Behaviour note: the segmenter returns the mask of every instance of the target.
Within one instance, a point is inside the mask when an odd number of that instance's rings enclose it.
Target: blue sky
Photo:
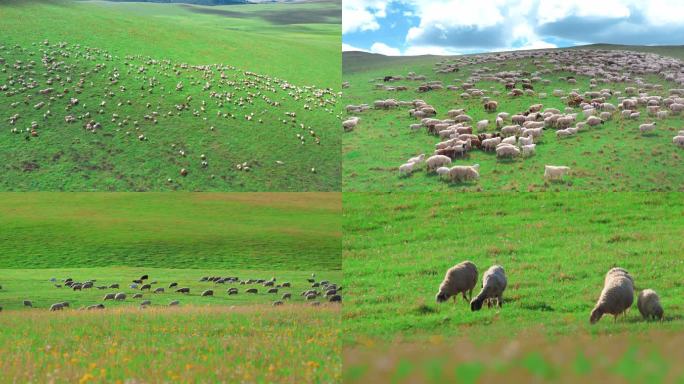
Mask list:
[[[646,45],[684,45],[684,0],[435,0],[343,0],[343,51],[360,50],[390,55],[443,54],[459,54],[511,50],[564,47],[593,43],[633,44]]]

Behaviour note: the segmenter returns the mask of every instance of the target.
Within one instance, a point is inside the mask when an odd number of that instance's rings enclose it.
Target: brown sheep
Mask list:
[[[489,113],[496,112],[496,111],[498,107],[498,103],[495,101],[489,101],[485,103],[484,104],[484,110]]]

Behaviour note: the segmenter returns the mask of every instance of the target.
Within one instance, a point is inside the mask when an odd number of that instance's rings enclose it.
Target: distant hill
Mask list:
[[[183,3],[187,4],[208,5],[224,5],[245,4],[250,2],[243,0],[108,0],[106,1],[119,2],[139,2],[162,3]]]

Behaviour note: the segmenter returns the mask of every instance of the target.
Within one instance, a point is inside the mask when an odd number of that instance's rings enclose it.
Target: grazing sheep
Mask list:
[[[170,289],[171,288],[178,286],[178,283],[176,282],[174,282],[170,284],[168,288]]]
[[[114,299],[117,301],[122,301],[126,299],[127,297],[128,296],[124,293],[117,293]]]
[[[528,144],[526,145],[521,146],[523,158],[524,157],[529,157],[533,156],[536,152],[536,144]]]
[[[238,294],[238,289],[236,288],[230,288],[229,290],[228,288],[228,292],[227,290],[228,295],[234,295]]]
[[[399,172],[403,175],[407,175],[411,174],[414,170],[415,169],[414,167],[416,163],[410,162],[403,164],[399,167]]]
[[[589,116],[586,121],[587,122],[585,123],[591,127],[597,126],[604,123],[604,122],[601,118],[594,116]]]
[[[558,180],[562,179],[564,175],[570,171],[570,168],[566,166],[557,166],[545,165],[544,178],[551,180]]]
[[[137,294],[134,294],[133,299],[139,299],[143,298],[143,294],[139,293],[135,293]]]
[[[634,288],[632,279],[627,272],[622,269],[612,269],[605,277],[603,289],[597,302],[590,315],[590,324],[596,324],[604,314],[612,314],[615,320],[621,314],[631,307],[634,299]]]
[[[271,288],[266,292],[270,294],[271,293],[277,294],[278,292],[278,288]]]
[[[500,144],[502,144],[515,145],[517,141],[516,136],[510,136],[503,139]]]
[[[91,305],[87,307],[86,306],[86,310],[101,310],[105,309],[105,308],[104,304],[97,304],[95,305]]]
[[[478,132],[482,131],[486,131],[488,127],[489,121],[490,120],[479,120],[477,124],[477,128]]]
[[[499,146],[496,148],[496,152],[497,158],[513,158],[518,156],[522,153],[521,152],[517,147],[510,145],[502,145],[504,146]]]
[[[64,309],[64,307],[62,303],[56,303],[51,305],[49,310],[52,311],[60,311]]]
[[[186,287],[182,287],[184,288],[180,288],[175,291],[177,293],[182,293],[189,294],[190,292],[190,288]]]
[[[158,287],[160,288],[156,288],[154,292],[156,294],[160,293],[164,293],[165,291],[166,290],[162,287]]]
[[[491,113],[496,112],[496,111],[498,107],[498,103],[495,101],[486,101],[488,102],[484,103],[484,110],[487,112]]]
[[[259,291],[255,288],[250,288],[245,291],[245,293],[257,294],[258,292]]]
[[[140,305],[141,306],[146,306],[151,305],[151,301],[149,300],[145,300],[141,302]]]
[[[507,279],[503,267],[499,265],[494,265],[487,270],[483,275],[482,288],[479,294],[471,302],[471,311],[477,311],[481,309],[486,299],[491,306],[491,300],[496,299],[498,306],[501,308],[503,304],[503,293],[507,285]]]
[[[330,301],[328,302],[341,302],[342,300],[342,299],[341,295],[332,295],[334,296],[330,296],[328,300]]]
[[[684,148],[684,135],[679,135],[674,137],[673,138],[673,144],[674,144],[682,148]]]
[[[113,293],[108,293],[110,294],[106,294],[103,300],[104,301],[111,300],[115,300],[115,295],[117,294]]]
[[[201,297],[212,296],[214,295],[214,291],[212,290],[206,290],[201,293]]]
[[[465,181],[475,180],[479,179],[479,164],[476,164],[472,166],[455,166],[449,169],[448,174],[448,179],[453,182],[454,181],[462,182]]]
[[[275,307],[276,306],[280,306],[284,304],[283,301],[276,301],[271,304]]]
[[[534,144],[534,141],[532,137],[524,137],[522,136],[518,138],[518,144],[521,146],[529,145]]]
[[[177,300],[173,300],[175,301],[171,301],[169,304],[170,308],[172,306],[179,306],[180,304],[181,303]]]
[[[141,286],[140,290],[151,290],[151,284],[145,284]]]
[[[33,307],[32,302],[28,300],[24,300],[23,303],[24,306],[27,307]]]
[[[358,124],[360,120],[360,118],[356,117],[352,117],[342,122],[343,126],[345,132],[349,132],[355,129]]]
[[[284,293],[281,298],[283,300],[287,299],[291,299],[291,293],[287,292],[289,293]]]
[[[469,301],[472,297],[472,291],[476,284],[478,277],[478,273],[476,265],[470,261],[464,261],[452,267],[447,271],[436,296],[436,301],[439,303],[447,301],[451,297],[453,297],[455,303],[459,293],[462,294],[464,300]],[[466,294],[468,292],[471,298],[468,298]]]
[[[119,284],[113,284],[108,287],[110,289],[118,289],[120,288]]]
[[[643,289],[639,294],[637,298],[637,306],[643,318],[648,320],[651,319],[655,319],[662,320],[664,313],[663,309],[660,303],[659,297],[655,291],[651,289]]]
[[[641,124],[639,127],[639,131],[640,129],[641,133],[647,133],[655,131],[656,125],[658,123],[654,122],[653,123],[647,124]]]
[[[481,145],[482,147],[485,151],[490,150],[495,150],[497,145],[501,143],[502,140],[501,137],[495,137],[488,139],[482,140]]]
[[[448,156],[440,155],[435,155],[430,157],[426,161],[428,173],[429,172],[431,172],[435,170],[440,167],[450,164],[453,161]]]

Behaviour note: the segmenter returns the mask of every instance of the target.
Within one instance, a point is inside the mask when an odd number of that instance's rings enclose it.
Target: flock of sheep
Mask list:
[[[292,300],[292,282],[277,282],[276,278],[266,279],[241,279],[237,277],[205,276],[198,281],[213,284],[213,289],[207,289],[200,292],[200,297],[210,297],[215,296],[216,286],[224,284],[245,286],[241,293],[247,294],[258,295],[260,289],[256,286],[263,286],[262,291],[269,295],[280,295],[280,299],[273,301],[272,306],[281,306],[288,300]],[[151,281],[148,275],[144,275],[130,283],[129,288],[136,292],[115,292],[107,293],[103,296],[102,303],[92,304],[79,309],[86,310],[96,310],[105,309],[104,301],[125,301],[129,299],[140,299],[140,308],[145,308],[152,305],[152,300],[145,298],[144,292],[151,293],[156,296],[166,293],[172,293],[190,295],[191,291],[189,287],[180,287],[177,281],[169,283],[167,288],[160,286],[158,281]],[[322,300],[332,303],[341,303],[342,299],[341,291],[342,287],[327,280],[316,281],[314,273],[312,277],[307,279],[309,287],[300,293],[304,300],[315,306],[320,305]],[[71,278],[67,278],[59,281],[55,278],[50,279],[56,289],[67,288],[75,292],[93,289],[101,290],[114,289],[121,289],[121,284],[117,283],[96,285],[97,281],[93,279],[79,282]],[[50,311],[59,311],[69,307],[69,301],[53,303],[49,308]],[[241,292],[237,287],[229,287],[226,292],[228,296],[237,295]],[[171,307],[180,305],[180,300],[172,300],[167,305]],[[23,306],[28,307],[33,307],[33,301],[24,299]]]
[[[154,128],[158,123],[161,128],[174,124],[178,117],[188,116],[205,124],[207,133],[217,130],[235,129],[234,120],[243,120],[242,126],[252,123],[253,129],[262,124],[267,130],[284,129],[291,131],[292,144],[320,145],[322,138],[319,131],[305,122],[296,112],[285,109],[283,105],[294,106],[304,113],[317,109],[332,115],[339,95],[330,89],[321,89],[311,86],[297,86],[278,78],[259,74],[223,64],[203,65],[192,65],[136,55],[120,58],[100,49],[65,42],[51,43],[46,40],[29,48],[18,46],[0,46],[0,95],[8,100],[3,119],[9,124],[9,133],[23,136],[26,141],[39,140],[43,130],[58,124],[68,127],[80,127],[88,132],[118,136],[130,144],[138,141],[140,146],[163,135],[163,129]],[[179,176],[184,177],[190,173],[189,162],[181,160],[194,152],[196,167],[206,168],[210,166],[211,146],[204,148],[189,148],[185,143],[173,143],[170,148],[179,158]],[[258,153],[235,164],[236,172],[249,171],[260,165]],[[224,121],[215,126],[206,122],[212,115]],[[100,100],[95,104],[86,105],[85,98]],[[316,164],[312,163],[306,172],[316,172]],[[275,161],[280,166],[286,166],[287,159]],[[175,87],[166,86],[174,81]],[[172,183],[170,176],[166,181]]]
[[[478,269],[472,261],[464,261],[454,266],[447,271],[436,296],[436,302],[441,303],[453,298],[454,304],[459,294],[469,303],[472,311],[480,310],[484,304],[502,307],[503,303],[503,294],[508,284],[507,278],[503,267],[499,265],[491,266],[483,275],[481,292],[473,299],[472,294],[478,280]],[[596,304],[590,313],[590,323],[594,324],[600,320],[602,316],[608,314],[613,315],[615,320],[620,314],[625,314],[634,302],[634,293],[635,289],[633,277],[623,268],[616,267],[609,270],[605,276],[604,285]],[[643,289],[637,296],[637,307],[644,319],[663,319],[664,313],[658,294],[653,289]]]
[[[358,115],[370,110],[393,110],[407,108],[409,116],[420,121],[409,126],[412,131],[424,131],[439,138],[431,155],[421,154],[411,157],[397,168],[401,175],[409,175],[425,164],[426,172],[435,172],[449,181],[460,182],[480,179],[480,164],[451,166],[453,160],[467,158],[470,151],[495,152],[497,159],[512,159],[534,156],[546,130],[555,130],[555,136],[559,141],[571,138],[583,132],[598,128],[607,121],[620,119],[626,121],[646,121],[639,126],[639,134],[646,136],[651,135],[658,127],[656,120],[667,120],[684,112],[684,64],[679,60],[648,53],[622,51],[569,49],[531,52],[527,51],[458,57],[437,64],[435,71],[440,74],[456,72],[462,67],[478,65],[466,79],[456,79],[457,85],[444,85],[442,81],[425,81],[426,77],[411,72],[406,76],[385,76],[375,88],[389,92],[408,91],[408,86],[387,86],[388,81],[423,81],[414,91],[424,93],[443,89],[462,93],[453,95],[456,100],[480,99],[484,114],[492,114],[491,118],[477,121],[463,108],[457,105],[442,118],[437,118],[438,110],[423,99],[404,101],[394,99],[376,100],[373,104],[347,105],[346,112],[355,115],[342,122],[345,132],[351,132],[359,126],[361,119]],[[509,101],[523,95],[532,96],[539,100],[556,98],[566,106],[562,109],[547,108],[541,103],[530,104],[526,109],[511,112],[499,111],[499,100]],[[577,84],[577,76],[589,78],[588,89],[575,88],[568,92],[557,88],[549,95],[534,89],[551,85],[549,76],[559,73],[558,80],[571,86]],[[571,171],[570,167],[560,164],[547,164],[542,175],[547,180],[559,180]],[[666,90],[661,84],[649,83],[643,78],[656,75],[680,87]],[[684,149],[684,129],[671,140],[677,146]],[[501,85],[482,89],[475,87],[480,82],[495,82]],[[523,69],[523,59],[527,59],[536,70],[530,71]],[[518,70],[502,70],[515,61],[519,61]],[[625,83],[632,83],[637,86],[620,86]]]

